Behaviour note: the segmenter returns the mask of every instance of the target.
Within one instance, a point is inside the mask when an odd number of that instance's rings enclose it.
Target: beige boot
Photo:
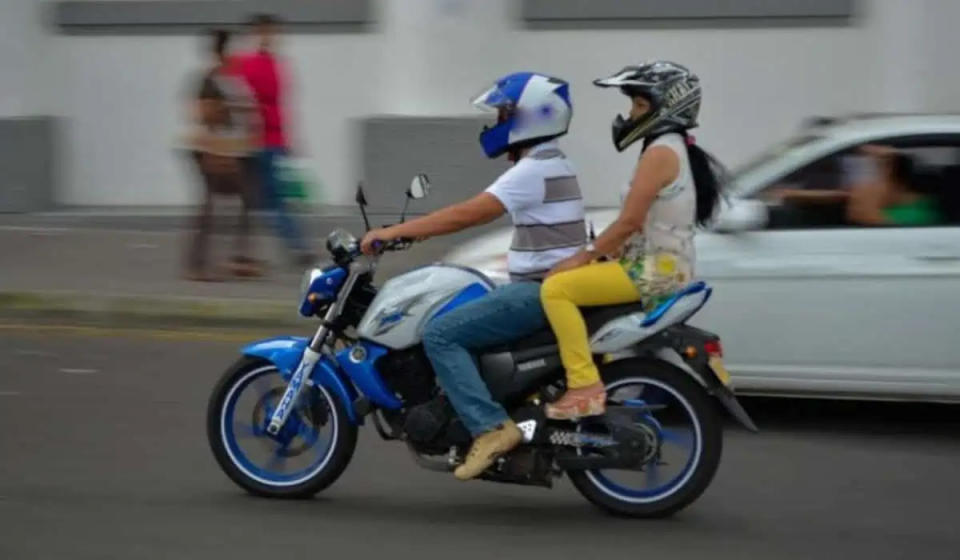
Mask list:
[[[454,476],[460,480],[468,480],[474,478],[483,472],[499,458],[518,446],[522,440],[522,433],[512,420],[507,420],[503,425],[476,438],[473,443],[464,463],[454,471]]]

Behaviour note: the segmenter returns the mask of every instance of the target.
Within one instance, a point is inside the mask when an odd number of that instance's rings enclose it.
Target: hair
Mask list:
[[[890,177],[893,181],[906,186],[908,190],[914,190],[912,183],[916,172],[916,166],[914,160],[908,155],[901,152],[898,152],[891,157]]]
[[[687,145],[687,151],[696,191],[696,222],[702,226],[707,226],[714,216],[718,206],[721,193],[728,179],[727,169],[713,156],[694,143],[688,140]],[[685,133],[684,138],[689,138]]]
[[[728,180],[728,173],[725,167],[713,156],[694,143],[693,137],[689,135],[686,130],[678,131],[683,137],[686,144],[688,158],[695,187],[696,205],[696,223],[701,226],[705,226],[709,224],[716,211],[722,191]],[[657,137],[671,132],[665,132],[644,139],[643,152],[649,147]]]
[[[230,31],[223,29],[213,29],[209,31],[211,53],[221,58],[225,53],[229,44],[231,36]]]
[[[277,17],[268,13],[257,13],[252,15],[248,19],[248,24],[254,27],[274,25],[280,24]]]
[[[717,206],[720,202],[720,195],[727,180],[727,169],[715,157],[688,139],[687,144],[687,157],[690,161],[690,170],[693,174],[693,184],[697,191],[697,223],[702,226],[709,224],[717,210]],[[684,138],[691,138],[684,134]]]

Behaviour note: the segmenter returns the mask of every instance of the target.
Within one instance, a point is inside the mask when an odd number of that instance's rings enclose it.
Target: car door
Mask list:
[[[836,209],[823,208],[788,216],[774,210],[767,227],[759,231],[701,235],[698,241],[698,271],[716,287],[714,298],[696,321],[722,335],[731,372],[739,388],[758,393],[817,394],[892,398],[960,399],[960,296],[960,223],[943,223],[929,227],[862,227],[837,219]],[[917,159],[929,158],[939,168],[960,163],[960,138],[939,136],[930,138],[906,137],[884,139],[883,144],[896,146]],[[761,199],[779,185],[771,185],[754,195]]]

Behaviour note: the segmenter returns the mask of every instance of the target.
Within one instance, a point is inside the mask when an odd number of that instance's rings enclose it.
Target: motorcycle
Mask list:
[[[326,244],[331,260],[305,272],[301,288],[300,315],[322,318],[312,337],[283,336],[255,342],[242,349],[242,357],[221,376],[209,400],[207,423],[209,444],[221,468],[235,483],[252,494],[277,498],[308,498],[332,484],[347,468],[355,449],[359,427],[369,421],[383,439],[404,442],[420,467],[448,473],[462,462],[472,440],[436,381],[420,340],[424,327],[431,320],[484,295],[496,286],[481,273],[470,268],[439,263],[420,267],[388,280],[378,289],[372,284],[380,254],[408,249],[414,241],[402,238],[382,245],[376,256],[362,255],[356,238],[340,228],[329,234]],[[639,304],[587,308],[583,311],[609,399],[606,414],[574,421],[547,420],[542,406],[563,394],[565,379],[553,333],[548,329],[500,348],[490,348],[478,357],[479,369],[495,400],[502,403],[523,434],[523,444],[491,465],[479,478],[490,481],[548,487],[565,473],[579,492],[594,505],[617,514],[638,517],[665,517],[689,505],[708,487],[718,467],[723,446],[720,405],[751,432],[758,429],[737,400],[722,360],[720,337],[686,323],[708,301],[713,289],[696,281],[647,314]],[[425,197],[430,187],[426,175],[417,175],[407,190],[402,221],[409,201]],[[365,196],[359,187],[356,198],[368,230]]]

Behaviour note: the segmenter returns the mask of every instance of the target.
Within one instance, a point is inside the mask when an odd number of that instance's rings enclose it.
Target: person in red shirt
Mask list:
[[[275,214],[275,226],[290,250],[296,254],[299,263],[309,264],[313,257],[307,249],[297,224],[287,211],[280,189],[280,181],[278,175],[278,159],[288,155],[289,147],[285,124],[285,103],[286,73],[282,62],[273,52],[278,23],[273,16],[266,14],[257,14],[250,19],[251,31],[256,41],[256,51],[236,59],[235,70],[243,76],[253,93],[260,118],[259,152],[257,158],[263,204]]]

